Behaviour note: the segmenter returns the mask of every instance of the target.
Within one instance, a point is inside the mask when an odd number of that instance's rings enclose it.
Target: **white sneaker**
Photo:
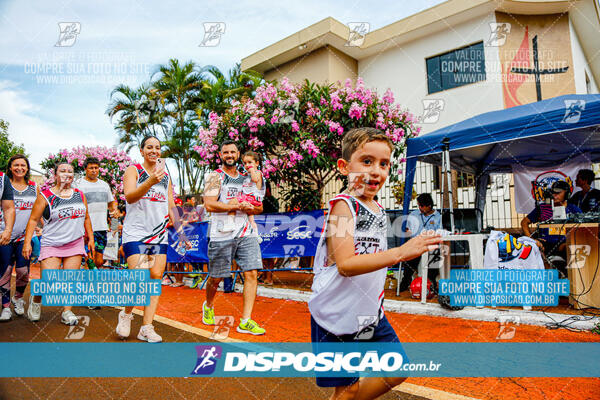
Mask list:
[[[77,325],[79,321],[77,317],[73,312],[69,310],[66,310],[62,312],[61,317],[61,322],[66,325],[71,325],[69,326]]]
[[[6,307],[4,308],[3,308],[1,313],[0,314],[0,321],[6,321],[10,320],[12,316],[12,311],[11,313],[10,307]]]
[[[15,315],[16,314],[20,316],[24,314],[25,310],[24,308],[25,302],[23,298],[16,298],[13,295],[12,299],[12,302],[14,306]]]
[[[131,328],[131,322],[133,319],[133,313],[128,314],[123,310],[118,313],[118,324],[116,328],[116,332],[120,337],[124,339],[129,337]]]
[[[153,325],[142,325],[138,334],[137,338],[140,340],[146,341],[150,343],[155,343],[162,342],[162,337],[155,332]]]
[[[33,296],[30,297],[30,302],[27,313],[28,319],[33,322],[39,321],[41,317],[41,302],[37,303],[33,301]]]
[[[221,232],[225,233],[229,232],[233,232],[235,229],[235,227],[232,218],[228,218],[219,230]]]

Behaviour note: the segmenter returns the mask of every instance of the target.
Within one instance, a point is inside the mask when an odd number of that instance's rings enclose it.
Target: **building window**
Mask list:
[[[457,87],[476,82],[486,80],[484,49],[483,42],[475,44],[458,49],[436,56],[426,59],[428,89],[428,93],[430,94]]]
[[[473,174],[462,172],[458,171],[460,172],[457,172],[457,186],[460,188],[473,187],[475,184],[475,178]]]

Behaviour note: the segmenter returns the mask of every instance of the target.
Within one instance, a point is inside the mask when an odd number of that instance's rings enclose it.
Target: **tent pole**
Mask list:
[[[445,166],[444,165],[447,182],[448,186],[449,208],[450,215],[451,231],[453,235],[455,233],[455,229],[453,207],[453,195],[452,190],[450,162],[449,147],[449,138],[443,138],[443,152],[445,156],[444,158]]]
[[[442,150],[441,158],[442,156],[441,162],[440,191],[440,212],[443,213],[444,204],[445,192],[445,181],[446,177],[445,170],[445,154]]]

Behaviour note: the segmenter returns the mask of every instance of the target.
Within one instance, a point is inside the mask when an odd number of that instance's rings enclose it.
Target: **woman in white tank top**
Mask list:
[[[124,176],[124,193],[127,201],[126,216],[123,225],[123,249],[130,269],[139,268],[150,268],[150,279],[161,279],[166,265],[166,255],[168,243],[167,224],[174,219],[173,211],[175,207],[171,181],[165,170],[164,159],[161,159],[161,143],[156,137],[150,136],[144,138],[141,144],[140,152],[144,160],[142,164],[135,164],[128,167]],[[149,306],[144,307],[143,323],[137,338],[149,342],[161,342],[162,338],[155,332],[152,324],[160,296],[152,296]],[[129,306],[119,313],[116,333],[122,338],[127,338],[130,334],[133,307]]]
[[[6,172],[10,182],[10,189],[13,193],[13,199],[15,207],[15,221],[12,232],[10,243],[0,247],[0,291],[2,295],[2,311],[0,315],[0,321],[4,321],[13,317],[10,307],[11,301],[10,294],[12,277],[13,263],[16,271],[15,291],[12,301],[16,315],[24,315],[24,303],[23,295],[29,281],[29,272],[30,260],[25,259],[22,255],[23,240],[27,223],[29,219],[34,202],[39,192],[36,184],[30,180],[30,169],[29,162],[26,156],[22,154],[15,154],[9,159]]]
[[[54,169],[56,183],[51,189],[43,190],[36,198],[26,228],[22,253],[25,258],[29,259],[32,251],[31,242],[35,229],[40,219],[44,218],[44,225],[41,242],[41,250],[39,259],[41,263],[41,270],[56,269],[80,269],[82,257],[86,255],[83,241],[87,239],[88,248],[93,258],[94,241],[90,218],[87,209],[87,202],[82,192],[71,187],[74,176],[73,165],[66,163],[58,163]],[[41,316],[41,296],[31,296],[28,311],[28,316],[31,321],[38,321]],[[61,318],[62,323],[69,325],[77,325],[78,319],[71,310],[72,306],[65,306]]]

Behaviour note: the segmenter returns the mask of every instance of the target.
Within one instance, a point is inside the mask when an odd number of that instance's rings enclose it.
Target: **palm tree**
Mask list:
[[[193,147],[197,140],[197,131],[198,125],[194,122],[197,118],[195,110],[202,105],[203,100],[200,94],[204,86],[204,82],[196,64],[190,61],[182,65],[175,59],[171,59],[167,65],[161,65],[153,75],[152,87],[163,116],[170,126],[168,130],[168,136],[164,142],[166,150],[165,154],[174,159],[178,167],[180,188],[184,189],[186,180],[191,192],[197,192],[200,173],[195,167]]]
[[[258,73],[254,71],[248,71],[242,72],[239,62],[229,71],[227,78],[216,66],[206,66],[200,70],[204,79],[204,87],[201,93],[203,101],[202,108],[197,110],[198,117],[206,122],[208,115],[211,111],[219,114],[223,113],[230,107],[233,100],[240,100],[243,96],[251,97],[256,87],[262,83],[262,76]]]
[[[119,135],[119,143],[125,145],[127,152],[133,147],[140,144],[144,136],[149,135],[157,136],[158,131],[162,131],[164,137],[164,126],[162,126],[162,119],[156,104],[155,95],[147,85],[143,85],[136,89],[134,89],[126,85],[118,85],[111,93],[111,102],[105,112],[110,116],[111,120],[116,117],[115,127]]]

